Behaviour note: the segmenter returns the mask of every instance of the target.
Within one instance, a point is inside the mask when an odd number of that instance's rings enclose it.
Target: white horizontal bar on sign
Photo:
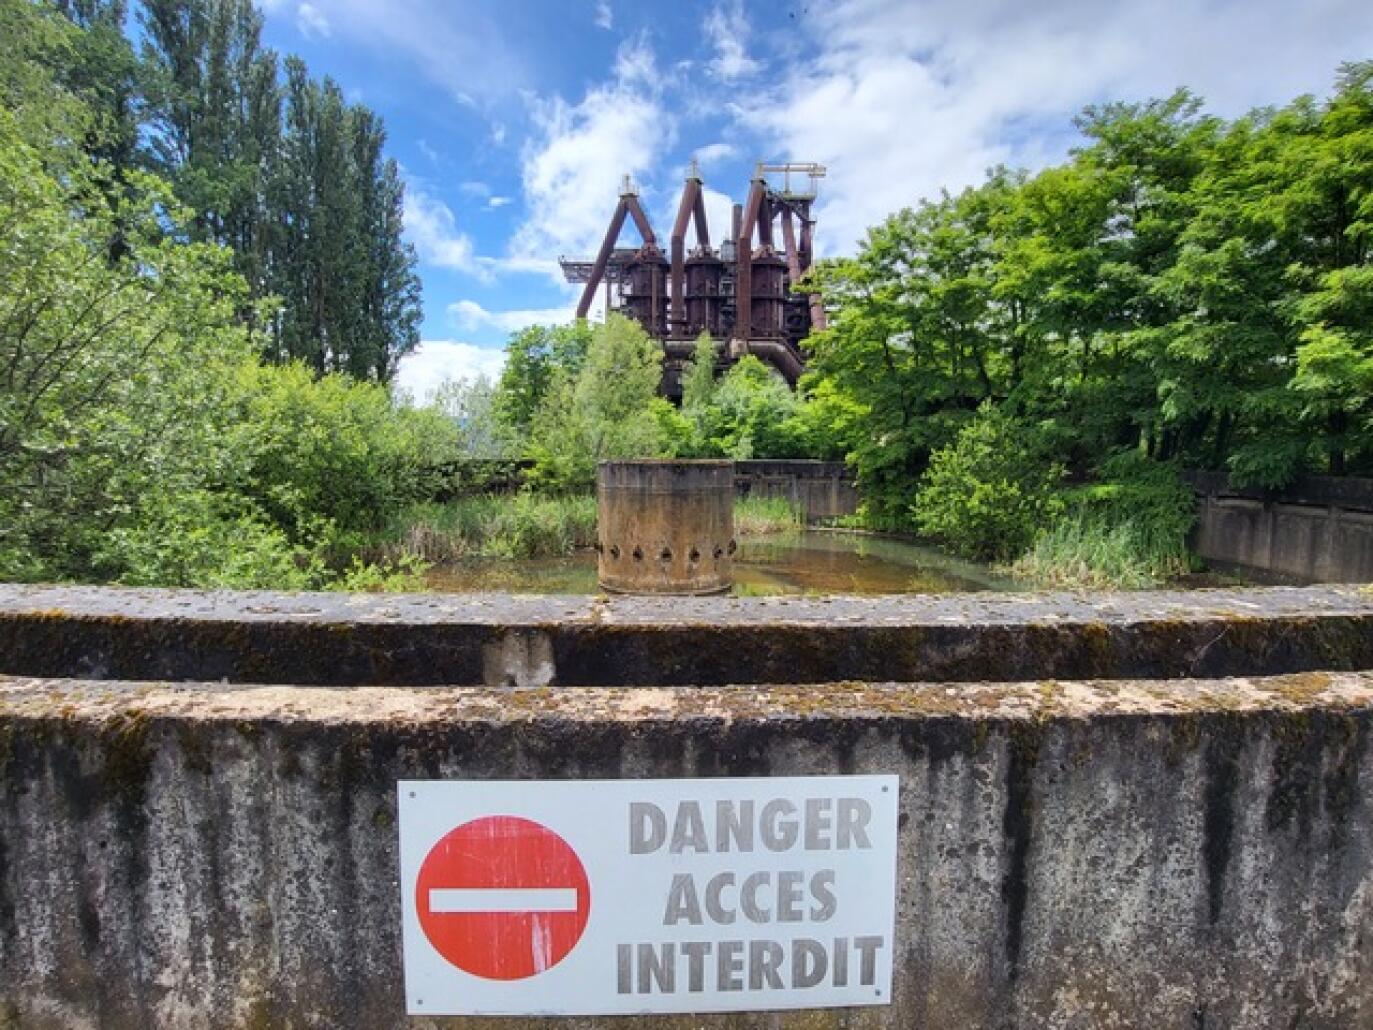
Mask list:
[[[578,893],[576,888],[434,888],[429,891],[429,911],[436,914],[550,912],[575,912],[578,907]]]

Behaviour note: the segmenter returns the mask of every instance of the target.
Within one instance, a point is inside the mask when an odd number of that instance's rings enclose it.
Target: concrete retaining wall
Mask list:
[[[1206,559],[1323,582],[1373,582],[1373,479],[1310,477],[1277,494],[1230,487],[1224,473],[1193,473],[1188,477],[1199,494],[1199,517],[1192,544],[1199,555]]]
[[[1296,671],[1373,669],[1373,594],[1352,586],[1106,594],[966,594],[871,597],[683,598],[474,595],[341,595],[0,585],[0,673],[109,679],[214,680],[332,685],[690,685],[859,681],[1010,680],[1261,675]]]
[[[1273,679],[1062,684],[530,690],[245,687],[0,679],[0,1028],[383,1027],[544,1028],[551,1020],[404,1020],[394,787],[397,778],[527,778],[899,773],[901,782],[894,1004],[885,1008],[729,1016],[557,1021],[567,1027],[817,1030],[824,1028],[1330,1028],[1373,1027],[1372,676],[1311,674]]]
[[[736,495],[742,497],[782,497],[804,511],[807,521],[812,523],[854,514],[860,500],[852,471],[842,462],[827,462],[804,460],[769,460],[735,461]]]

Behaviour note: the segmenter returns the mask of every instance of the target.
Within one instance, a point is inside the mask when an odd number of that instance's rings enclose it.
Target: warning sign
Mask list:
[[[530,820],[507,816],[491,816],[467,822],[442,837],[425,858],[418,875],[415,902],[421,929],[436,951],[455,966],[476,976],[498,980],[518,980],[540,973],[560,962],[583,935],[589,908],[589,889],[584,869],[572,848],[552,830]]]
[[[427,1015],[569,1015],[732,1011],[888,1004],[892,971],[898,779],[893,775],[778,778],[521,782],[403,781],[399,784],[401,878],[407,1011]]]

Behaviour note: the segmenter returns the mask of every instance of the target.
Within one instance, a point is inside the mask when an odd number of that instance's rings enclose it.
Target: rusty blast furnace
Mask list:
[[[586,318],[598,287],[604,282],[608,310],[616,310],[640,323],[665,349],[663,393],[674,400],[681,398],[681,368],[691,356],[696,338],[705,331],[715,340],[717,372],[750,352],[777,370],[794,386],[805,367],[800,343],[812,329],[825,327],[819,295],[798,296],[789,289],[811,265],[814,222],[810,211],[824,167],[814,163],[757,164],[744,205],[734,204],[731,230],[718,249],[711,246],[700,173],[694,160],[687,176],[670,241],[670,255],[664,255],[629,177],[625,176],[619,201],[595,260],[559,259],[568,282],[585,284],[576,316]],[[643,241],[639,249],[617,246],[626,218],[632,218]],[[695,247],[686,249],[688,223],[694,228]],[[782,176],[780,189],[767,176]]]

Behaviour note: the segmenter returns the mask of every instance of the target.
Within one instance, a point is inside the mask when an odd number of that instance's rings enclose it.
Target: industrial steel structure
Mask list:
[[[792,294],[791,287],[811,265],[814,222],[810,211],[825,167],[812,163],[757,164],[745,203],[734,205],[731,232],[718,249],[711,247],[701,176],[694,160],[686,178],[670,242],[670,256],[664,255],[630,178],[624,177],[618,204],[595,260],[559,258],[567,281],[584,285],[576,316],[587,317],[599,286],[605,285],[607,310],[617,310],[641,324],[665,349],[663,393],[679,399],[682,367],[691,356],[696,338],[705,331],[716,341],[717,368],[723,368],[750,352],[775,368],[793,385],[805,368],[800,344],[813,328],[825,327],[820,297]],[[639,248],[617,246],[626,218],[632,219],[643,241]],[[688,225],[694,228],[695,246],[688,252],[685,241]],[[780,187],[769,180],[769,176],[781,176]]]

